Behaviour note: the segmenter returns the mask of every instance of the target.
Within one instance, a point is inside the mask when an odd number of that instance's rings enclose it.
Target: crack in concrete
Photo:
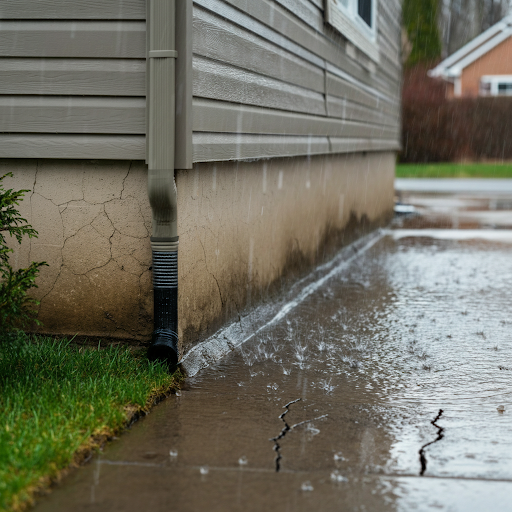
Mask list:
[[[284,422],[284,426],[279,435],[273,438],[269,439],[269,440],[274,442],[274,448],[273,448],[277,455],[275,460],[276,466],[276,472],[280,472],[280,461],[282,458],[280,451],[280,446],[278,442],[281,439],[292,429],[287,423],[284,417],[289,411],[289,406],[301,400],[300,398],[286,404],[284,407],[287,410],[281,414],[278,418]]]
[[[298,402],[303,399],[299,398],[288,403],[283,407],[287,410],[281,414],[278,419],[282,420],[285,425],[281,431],[278,436],[277,436],[268,440],[274,442],[274,448],[273,448],[277,455],[275,460],[276,466],[276,472],[279,472],[281,467],[280,462],[282,456],[280,451],[281,447],[278,441],[286,436],[287,433],[292,431],[297,427],[317,420],[322,419],[328,416],[327,414],[311,419],[302,421],[291,426],[289,426],[284,417],[289,411],[289,407],[293,404]]]
[[[440,409],[436,417],[431,422],[432,425],[438,429],[437,436],[434,440],[422,446],[419,451],[420,461],[421,467],[420,476],[423,476],[426,471],[427,467],[427,460],[425,454],[425,449],[429,446],[441,440],[444,436],[444,428],[439,426],[437,422],[441,417],[443,413],[443,409]]]

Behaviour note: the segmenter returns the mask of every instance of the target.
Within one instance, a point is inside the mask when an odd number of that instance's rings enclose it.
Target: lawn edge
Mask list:
[[[186,376],[185,371],[180,368],[172,374],[172,379],[169,385],[152,391],[143,407],[130,404],[123,406],[126,416],[124,423],[115,429],[106,425],[98,429],[90,435],[86,443],[82,444],[75,452],[72,462],[67,466],[39,479],[39,481],[13,496],[10,507],[11,512],[24,512],[36,504],[37,499],[46,496],[71,473],[78,468],[88,463],[98,451],[102,450],[106,445],[127,430],[140,419],[146,416],[152,408],[170,396],[179,388]],[[25,498],[19,499],[21,492],[29,495]]]

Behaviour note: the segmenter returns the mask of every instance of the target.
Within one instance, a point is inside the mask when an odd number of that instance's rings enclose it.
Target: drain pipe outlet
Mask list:
[[[149,199],[152,210],[152,234],[151,241],[154,299],[154,329],[151,346],[148,351],[148,358],[152,360],[163,360],[168,362],[169,366],[176,367],[178,360],[178,255],[177,216],[177,194],[173,170],[148,170],[148,191]]]

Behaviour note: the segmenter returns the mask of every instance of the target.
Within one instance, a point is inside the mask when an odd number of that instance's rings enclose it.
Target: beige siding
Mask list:
[[[378,35],[381,61],[374,63],[359,50],[347,51],[345,39],[324,23],[323,0],[195,0],[193,27],[193,130],[194,161],[203,161],[390,149],[399,148],[400,68],[400,0],[379,0]],[[62,0],[18,0],[0,5],[0,157],[82,158],[145,159],[145,0],[82,1]]]

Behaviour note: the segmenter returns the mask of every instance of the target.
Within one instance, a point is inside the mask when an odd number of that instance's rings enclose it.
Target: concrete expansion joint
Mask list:
[[[298,402],[302,400],[301,397],[286,404],[284,407],[286,410],[278,417],[285,425],[277,436],[268,440],[274,442],[274,448],[273,448],[277,455],[275,460],[276,468],[276,472],[279,472],[281,467],[280,462],[282,458],[281,451],[281,447],[278,441],[285,437],[288,433],[295,429],[295,428],[314,421],[325,418],[328,416],[327,414],[311,419],[300,422],[290,426],[288,424],[284,418],[289,411],[289,407],[293,404]]]
[[[424,476],[427,468],[427,461],[425,453],[425,449],[429,446],[441,440],[444,436],[444,428],[438,425],[437,422],[441,417],[443,413],[443,409],[440,409],[436,417],[431,422],[432,425],[438,429],[437,436],[434,440],[422,446],[419,452],[421,468],[420,472],[420,476]]]

